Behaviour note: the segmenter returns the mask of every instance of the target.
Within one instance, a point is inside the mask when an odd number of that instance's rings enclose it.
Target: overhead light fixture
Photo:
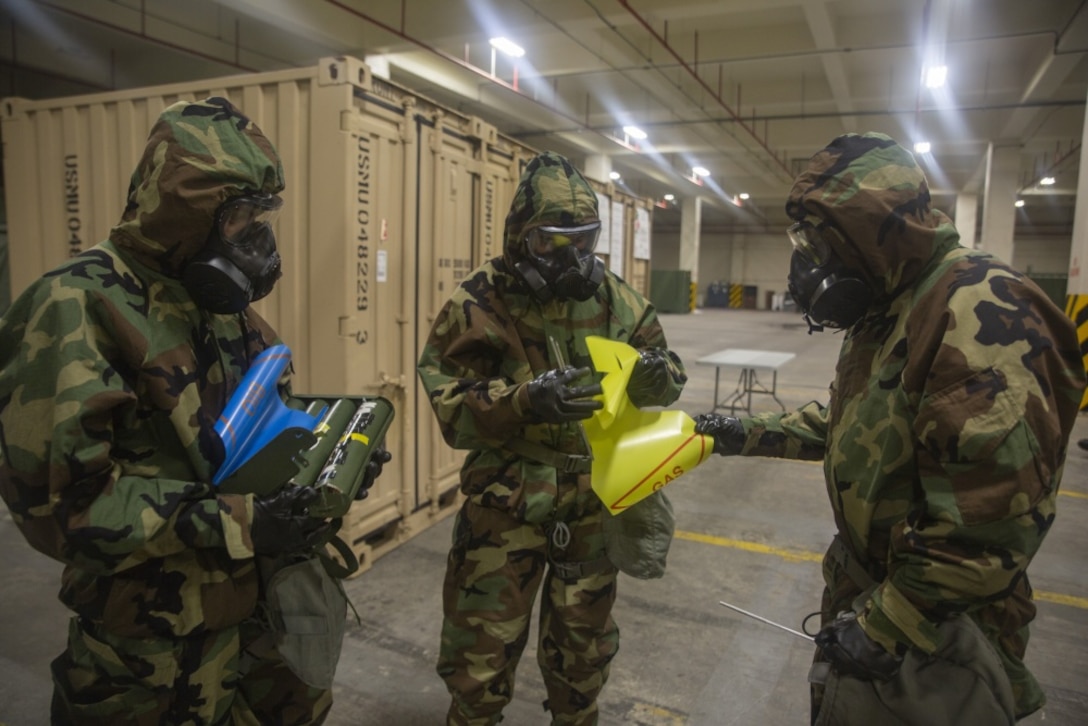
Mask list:
[[[931,143],[927,141],[919,141],[914,144],[913,148],[915,153],[922,154],[928,154],[931,150]]]
[[[647,136],[646,132],[635,126],[631,125],[623,126],[623,132],[630,137],[639,140],[645,140]]]
[[[663,196],[664,200],[669,201],[674,201],[675,199],[675,195],[671,193],[668,193]]]
[[[1056,182],[1055,178],[1051,176],[1047,176],[1040,179],[1039,183],[1040,185],[1049,186],[1054,185]]]
[[[1014,206],[1017,208],[1021,208],[1025,205],[1025,201],[1022,199],[1018,199],[1014,202]]]
[[[490,45],[494,48],[512,57],[519,58],[523,56],[525,51],[522,47],[505,37],[494,37],[489,40]]]
[[[747,193],[743,192],[739,194],[739,198],[742,200],[748,200],[751,196]]]
[[[618,180],[621,178],[621,174],[619,172],[615,171],[611,171],[609,174],[609,178],[612,180]]]
[[[924,72],[924,81],[926,88],[935,89],[943,87],[947,79],[948,68],[944,65],[934,65],[926,68]]]
[[[702,177],[706,177],[710,175],[710,171],[704,167],[700,166],[693,166],[692,169],[692,173],[697,176]]]

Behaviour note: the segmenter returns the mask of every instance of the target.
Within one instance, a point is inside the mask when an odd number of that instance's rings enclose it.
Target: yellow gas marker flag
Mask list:
[[[586,341],[595,370],[604,376],[601,382],[604,406],[582,424],[593,453],[592,488],[613,514],[618,513],[665,486],[707,459],[712,453],[712,438],[695,433],[693,419],[682,411],[643,411],[632,404],[626,394],[627,384],[640,353],[628,344],[592,335]]]

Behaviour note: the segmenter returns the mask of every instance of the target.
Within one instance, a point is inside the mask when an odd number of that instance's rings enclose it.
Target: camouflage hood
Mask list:
[[[204,247],[213,224],[215,211],[221,203],[246,191],[276,194],[284,189],[284,174],[280,160],[272,145],[256,125],[225,99],[211,98],[198,102],[178,102],[165,109],[152,129],[143,155],[131,178],[126,207],[120,223],[110,231],[110,240],[140,262],[171,277],[178,278],[186,262]]]
[[[930,195],[926,178],[912,155],[888,136],[876,133],[841,135],[811,158],[808,167],[795,181],[785,206],[788,216],[797,221],[814,217],[828,223],[842,234],[843,240],[829,241],[846,266],[860,275],[872,288],[876,300],[886,300],[896,295],[915,281],[930,262],[958,244],[959,236],[947,215],[930,208]]]
[[[599,220],[597,196],[585,177],[565,158],[553,152],[545,152],[532,159],[526,167],[519,182],[505,223],[504,242],[504,258],[510,266],[525,257],[522,242],[525,232],[535,227],[551,225],[558,226],[575,226]]]

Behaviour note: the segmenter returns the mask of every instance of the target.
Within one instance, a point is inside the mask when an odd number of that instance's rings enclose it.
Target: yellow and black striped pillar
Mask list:
[[[744,286],[741,284],[731,284],[729,291],[729,308],[742,308],[744,303],[743,298]]]
[[[1077,330],[1081,353],[1086,369],[1088,369],[1088,294],[1069,294],[1066,301],[1066,313],[1074,323]],[[1081,403],[1081,410],[1088,408],[1088,390],[1086,390]]]

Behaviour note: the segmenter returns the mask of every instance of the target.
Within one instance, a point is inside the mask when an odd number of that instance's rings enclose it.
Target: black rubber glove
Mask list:
[[[724,456],[736,455],[741,453],[747,437],[742,424],[738,418],[712,413],[708,414],[700,414],[694,418],[696,433],[712,436],[714,441],[713,449],[714,453]]]
[[[658,348],[641,350],[639,359],[635,364],[628,382],[626,392],[633,403],[639,407],[657,405],[663,400],[668,391],[669,383],[669,365],[670,355],[666,350]]]
[[[572,381],[591,374],[591,369],[587,367],[579,368],[568,367],[561,369],[555,369],[544,372],[528,384],[528,394],[530,405],[534,413],[541,421],[554,424],[591,418],[594,411],[603,408],[603,402],[592,398],[602,394],[602,386],[598,383],[582,386],[570,386]]]
[[[837,672],[864,680],[875,680],[886,681],[893,677],[899,670],[902,658],[891,654],[867,635],[859,624],[855,613],[847,611],[839,614],[836,619],[820,630],[815,637],[815,642],[821,649],[826,659]]]
[[[316,547],[329,539],[332,525],[326,520],[309,516],[306,508],[317,498],[318,493],[314,488],[289,485],[274,494],[254,499],[253,520],[251,524],[251,537],[255,553],[270,555],[302,551]]]
[[[366,498],[370,489],[373,485],[376,479],[381,475],[384,464],[389,462],[393,457],[386,449],[383,443],[373,454],[365,469],[363,479],[357,492],[355,498],[356,502]]]

